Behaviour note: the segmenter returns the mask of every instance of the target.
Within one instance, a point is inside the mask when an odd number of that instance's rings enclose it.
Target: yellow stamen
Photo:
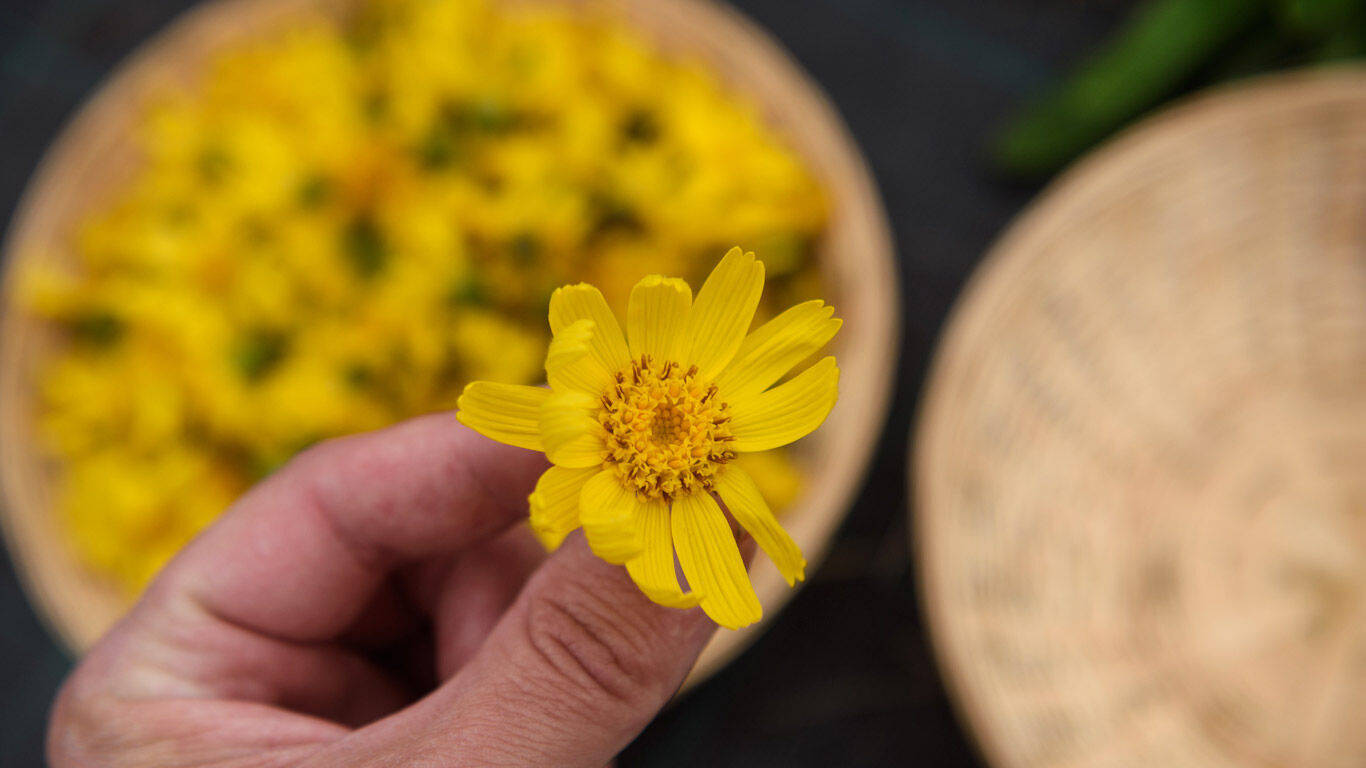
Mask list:
[[[608,464],[614,466],[623,484],[634,489],[641,498],[669,500],[681,494],[713,489],[717,468],[735,458],[728,446],[734,439],[728,427],[730,419],[728,404],[717,400],[717,387],[699,379],[696,366],[684,371],[674,360],[655,365],[646,354],[616,374],[616,384],[601,398],[602,408],[597,419],[607,432]]]

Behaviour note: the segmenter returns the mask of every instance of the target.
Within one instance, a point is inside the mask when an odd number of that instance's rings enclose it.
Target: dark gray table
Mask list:
[[[744,0],[736,4],[780,39],[833,98],[873,167],[896,232],[905,312],[896,399],[867,482],[827,561],[764,637],[731,666],[664,714],[621,756],[621,766],[967,766],[977,764],[971,747],[951,712],[925,637],[908,550],[905,473],[908,431],[933,344],[954,297],[986,248],[1035,190],[1002,184],[984,171],[981,155],[982,142],[1022,97],[1052,80],[1116,23],[1128,2],[1111,0]],[[186,0],[12,0],[0,6],[0,210],[8,216],[45,147],[68,116],[121,58],[190,4]],[[39,624],[6,560],[0,571],[0,764],[18,766],[41,765],[45,711],[71,661]]]

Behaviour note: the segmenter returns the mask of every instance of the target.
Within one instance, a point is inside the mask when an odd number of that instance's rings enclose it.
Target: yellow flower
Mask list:
[[[750,475],[733,463],[737,453],[767,451],[800,439],[821,425],[837,399],[838,371],[833,357],[826,357],[789,380],[772,386],[831,339],[842,323],[821,300],[796,305],[746,336],[763,290],[764,264],[736,247],[725,256],[704,283],[694,303],[686,281],[654,275],[639,281],[630,294],[625,337],[601,293],[587,283],[563,287],[553,293],[548,314],[553,337],[545,363],[550,389],[480,381],[467,386],[459,400],[460,422],[502,443],[545,452],[554,466],[542,476],[530,498],[531,526],[549,549],[580,525],[594,553],[608,562],[625,565],[638,587],[656,603],[677,607],[699,605],[718,624],[733,629],[758,621],[762,612],[720,502],[771,558],[790,585],[804,578],[805,561],[797,545],[778,523]],[[691,589],[685,593],[676,576],[674,553]]]
[[[210,54],[194,81],[157,91],[135,111],[136,166],[124,184],[73,226],[54,265],[23,275],[19,293],[63,342],[39,366],[41,448],[61,470],[54,476],[72,542],[85,565],[133,589],[232,497],[226,493],[186,495],[170,464],[146,457],[194,453],[224,473],[234,494],[311,442],[451,407],[463,384],[475,378],[525,384],[540,380],[545,353],[544,317],[551,289],[572,279],[591,282],[623,313],[636,278],[655,271],[699,283],[723,242],[764,253],[768,289],[754,319],[760,325],[777,308],[822,295],[814,250],[829,214],[821,183],[759,110],[701,61],[662,49],[621,14],[568,6],[468,0],[362,0],[346,18],[306,14],[277,31],[232,42]],[[780,455],[750,453],[743,464],[775,512],[797,494],[797,480]],[[125,491],[140,513],[117,514],[110,499]]]

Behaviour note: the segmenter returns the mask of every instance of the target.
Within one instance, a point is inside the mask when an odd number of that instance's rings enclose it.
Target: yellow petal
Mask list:
[[[790,587],[804,579],[805,560],[798,546],[781,526],[765,501],[753,479],[743,470],[731,464],[726,466],[717,479],[716,491],[732,516],[755,540],[758,545],[773,561]]]
[[[565,326],[554,335],[547,352],[545,367],[549,384],[556,391],[573,389],[595,397],[599,396],[607,389],[613,378],[613,372],[604,367],[592,352],[596,325],[592,320],[582,319]]]
[[[600,291],[596,287],[586,284],[576,284],[556,289],[552,295],[549,306],[549,321],[552,333],[558,336],[565,328],[579,320],[591,320],[594,324],[594,333],[591,342],[591,351],[595,360],[608,371],[615,372],[626,366],[629,361],[628,348],[618,322]]]
[[[611,563],[621,565],[640,555],[644,547],[642,519],[643,506],[635,497],[634,492],[623,485],[614,470],[602,470],[588,479],[581,490],[579,514],[588,543],[597,556]]]
[[[671,518],[674,542],[680,564],[691,587],[702,593],[701,607],[720,626],[735,629],[757,622],[762,614],[762,609],[748,576],[736,543],[723,513],[709,494],[697,493],[678,497],[673,503]]]
[[[733,450],[750,452],[767,450],[791,443],[819,427],[835,404],[838,394],[838,370],[833,357],[826,357],[791,380],[759,394],[729,400],[732,415],[731,430],[736,440],[730,445]]]
[[[730,464],[744,470],[753,480],[770,507],[781,521],[785,510],[791,507],[803,490],[804,476],[785,447],[768,451],[739,453]]]
[[[652,275],[643,279],[634,286],[630,295],[628,310],[628,330],[630,354],[634,360],[648,354],[656,363],[668,360],[681,362],[680,355],[688,350],[684,348],[691,298],[691,288],[681,279]]]
[[[729,365],[714,381],[726,397],[739,398],[762,392],[801,362],[814,354],[832,338],[842,325],[842,319],[832,317],[833,309],[818,299],[792,307],[763,325],[746,337]]]
[[[529,496],[530,510],[530,527],[546,549],[552,551],[558,547],[566,536],[580,525],[578,510],[581,491],[585,482],[599,471],[596,467],[584,469],[569,469],[553,465],[539,479],[534,490]]]
[[[457,418],[461,423],[490,438],[513,446],[535,450],[544,450],[538,421],[540,408],[551,396],[551,391],[538,387],[477,381],[466,386],[457,402]]]
[[[756,260],[753,253],[745,253],[734,247],[718,264],[701,288],[689,317],[688,337],[691,347],[683,356],[689,363],[697,365],[701,378],[712,379],[730,362],[743,342],[762,293],[764,282],[764,264]]]
[[[569,468],[582,468],[600,465],[607,453],[601,427],[591,414],[598,404],[597,399],[576,390],[568,390],[561,392],[549,393],[541,405],[539,412],[539,427],[544,451],[552,463]]]
[[[637,585],[652,601],[662,605],[678,608],[689,608],[698,604],[701,596],[697,590],[686,593],[680,587],[676,572],[668,502],[659,499],[641,503],[640,512],[644,551],[638,556],[626,562],[626,568]]]

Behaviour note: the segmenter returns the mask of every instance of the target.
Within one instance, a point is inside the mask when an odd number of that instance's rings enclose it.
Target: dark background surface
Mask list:
[[[899,251],[904,322],[896,397],[868,480],[827,559],[763,638],[733,664],[665,712],[620,758],[622,766],[973,766],[979,764],[940,681],[919,610],[916,578],[909,554],[906,478],[909,429],[935,340],[958,291],[983,253],[1037,189],[1002,183],[984,169],[982,145],[1021,100],[1061,75],[1118,23],[1129,2],[1110,0],[740,0],[734,4],[778,38],[830,95],[865,153],[881,188]],[[70,115],[122,58],[191,4],[185,0],[11,0],[0,4],[0,211],[7,221],[41,154]],[[40,765],[47,706],[72,662],[32,613],[6,557],[0,572],[0,764],[18,766]]]

